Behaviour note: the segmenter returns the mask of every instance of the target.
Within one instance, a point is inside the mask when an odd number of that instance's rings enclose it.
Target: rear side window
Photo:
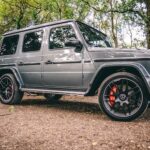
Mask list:
[[[43,36],[43,31],[36,31],[38,32],[33,32],[25,34],[23,45],[23,52],[37,51],[41,49],[42,42]]]
[[[58,27],[51,29],[49,41],[49,49],[56,49],[65,48],[65,42],[72,39],[76,39],[76,36],[73,28],[71,27],[73,26],[61,26],[63,27]]]
[[[13,36],[5,37],[3,40],[2,45],[0,49],[0,56],[7,55],[12,55],[16,53],[17,45],[18,45],[19,35],[15,35]]]

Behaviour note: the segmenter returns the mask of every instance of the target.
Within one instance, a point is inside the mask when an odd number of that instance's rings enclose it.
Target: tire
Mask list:
[[[23,96],[23,91],[22,93],[19,89],[19,87],[15,78],[13,75],[8,73],[9,74],[4,74],[4,75],[0,77],[0,100],[3,104],[7,104],[12,105],[20,104]]]
[[[54,103],[58,103],[60,98],[62,97],[62,95],[54,94],[44,94],[44,96],[47,100],[48,102],[53,104]]]
[[[146,90],[144,85],[141,79],[138,77],[130,73],[124,72],[119,72],[121,73],[116,73],[111,75],[104,80],[101,85],[99,89],[98,95],[99,99],[99,105],[102,111],[110,118],[117,121],[130,121],[136,119],[142,115],[144,113],[148,106],[148,101],[146,95]]]

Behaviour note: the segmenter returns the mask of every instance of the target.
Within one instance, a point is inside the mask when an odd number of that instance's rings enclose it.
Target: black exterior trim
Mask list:
[[[94,59],[94,62],[105,62],[112,61],[110,62],[115,61],[139,61],[150,60],[150,58],[121,58],[117,59]]]
[[[57,62],[53,62],[49,61],[51,62],[45,62],[45,64],[68,64],[81,63],[83,61],[69,61]]]
[[[17,65],[15,64],[0,64],[0,67],[11,67]]]
[[[89,60],[85,60],[84,63],[91,63],[91,61]]]
[[[39,89],[35,88],[21,88],[21,91],[25,92],[29,92],[44,93],[44,94],[47,93],[61,94],[65,95],[63,94],[68,94],[68,95],[72,94],[77,95],[85,95],[85,92],[83,91],[78,91],[74,90],[76,91],[70,90],[60,90],[56,89],[58,90],[48,89],[41,89],[37,88]]]
[[[40,65],[41,63],[36,62],[34,63],[20,63],[17,65],[22,66],[35,65]]]

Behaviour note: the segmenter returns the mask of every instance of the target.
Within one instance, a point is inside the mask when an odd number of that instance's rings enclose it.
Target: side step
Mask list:
[[[85,92],[77,91],[69,91],[65,90],[67,91],[63,90],[50,90],[46,89],[48,90],[42,89],[33,89],[25,88],[21,88],[21,91],[25,92],[38,93],[51,93],[58,94],[62,94],[66,95],[64,94],[69,95],[85,95]]]

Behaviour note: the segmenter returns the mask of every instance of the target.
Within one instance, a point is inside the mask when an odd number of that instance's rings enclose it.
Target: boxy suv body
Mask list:
[[[107,36],[101,32],[83,23],[73,20],[67,20],[61,21],[39,25],[5,33],[3,36],[0,52],[0,99],[3,104],[20,104],[24,92],[43,94],[51,102],[57,101],[63,94],[78,94],[86,96],[93,96],[98,94],[98,98],[99,104],[103,112],[104,112],[111,118],[116,120],[127,121],[135,119],[143,114],[148,105],[148,100],[150,92],[150,55],[148,50],[118,49],[112,48]]]

